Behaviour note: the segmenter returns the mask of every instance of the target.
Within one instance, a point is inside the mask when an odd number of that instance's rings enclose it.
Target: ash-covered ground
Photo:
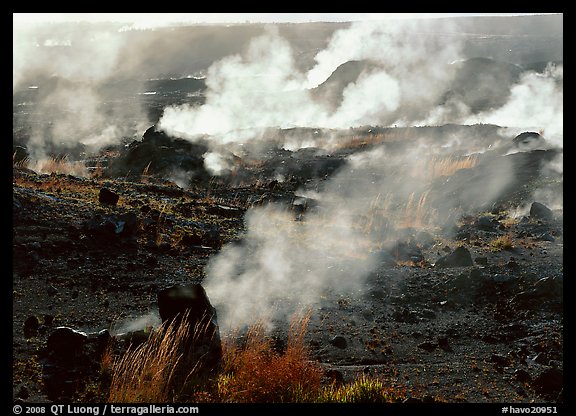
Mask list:
[[[201,283],[217,313],[222,338],[264,321],[279,351],[285,348],[290,321],[296,313],[310,313],[306,337],[311,357],[325,368],[325,383],[348,381],[365,372],[401,389],[412,402],[563,403],[563,88],[561,15],[540,18],[541,33],[528,36],[524,20],[501,33],[495,20],[483,33],[463,30],[478,26],[428,26],[308,25],[307,38],[289,25],[278,29],[249,26],[222,30],[224,40],[248,32],[240,46],[221,39],[222,56],[206,58],[210,63],[178,69],[180,76],[140,81],[88,77],[79,66],[68,69],[69,79],[26,73],[35,83],[15,79],[13,151],[13,398],[24,401],[104,401],[99,358],[108,337],[135,339],[146,327],[159,325],[158,292],[174,285]],[[145,32],[127,34],[140,47],[160,38]],[[342,48],[364,39],[363,53]],[[179,31],[219,43],[203,30],[192,32]],[[128,75],[140,60],[120,61]],[[52,42],[41,49],[59,56]],[[121,36],[109,45],[125,46]],[[165,61],[143,60],[152,67]]]

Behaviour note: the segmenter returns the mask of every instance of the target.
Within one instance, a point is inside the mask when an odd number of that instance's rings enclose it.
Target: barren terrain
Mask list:
[[[252,324],[263,323],[278,353],[285,351],[291,319],[297,312],[310,314],[305,340],[310,360],[322,366],[324,385],[346,383],[365,373],[396,389],[402,401],[414,403],[564,403],[563,204],[563,91],[562,14],[511,18],[440,19],[420,24],[311,23],[306,25],[244,25],[187,27],[126,31],[114,27],[107,44],[94,41],[112,26],[82,26],[72,43],[75,26],[37,32],[31,47],[25,33],[14,46],[26,56],[14,69],[13,119],[12,296],[13,318],[12,396],[16,402],[106,402],[110,376],[103,368],[102,356],[112,340],[117,358],[132,343],[142,343],[161,322],[158,293],[176,285],[201,284],[216,311],[220,338],[241,337]]]
[[[563,251],[562,212],[513,214],[513,208],[531,203],[532,188],[538,184],[562,185],[554,175],[540,173],[540,167],[553,150],[532,150],[511,155],[486,157],[486,165],[500,158],[524,157],[518,168],[532,172],[529,176],[519,174],[512,190],[489,210],[471,210],[443,229],[396,226],[392,234],[398,245],[381,255],[380,263],[354,292],[345,293],[324,289],[322,299],[313,305],[307,337],[313,359],[320,361],[330,375],[350,379],[360,371],[382,376],[415,399],[454,402],[562,402],[563,338]],[[14,397],[32,401],[99,398],[91,389],[98,381],[98,366],[92,351],[63,369],[47,357],[47,338],[59,327],[69,327],[94,336],[101,330],[120,331],[120,325],[144,317],[157,325],[157,292],[175,284],[202,283],[208,260],[231,241],[241,241],[245,228],[243,219],[247,208],[276,203],[293,214],[295,227],[307,217],[294,202],[297,181],[321,185],[326,179],[294,177],[292,182],[263,181],[242,186],[225,186],[214,181],[184,189],[170,182],[151,177],[133,181],[116,178],[85,178],[64,174],[39,174],[24,168],[15,168],[13,202]],[[460,246],[470,253],[470,261],[442,264],[442,258]],[[442,192],[466,188],[466,182],[454,184],[457,174],[443,179]],[[102,187],[120,196],[116,206],[98,201]],[[275,330],[285,342],[286,323],[279,323]],[[497,245],[496,239],[507,235],[510,244]],[[468,171],[483,173],[481,163]]]

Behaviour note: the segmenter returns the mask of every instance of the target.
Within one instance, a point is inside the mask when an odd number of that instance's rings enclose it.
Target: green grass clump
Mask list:
[[[385,385],[380,379],[363,374],[354,381],[350,383],[338,386],[333,385],[324,388],[317,402],[328,403],[390,403],[400,401],[403,397],[402,392]]]

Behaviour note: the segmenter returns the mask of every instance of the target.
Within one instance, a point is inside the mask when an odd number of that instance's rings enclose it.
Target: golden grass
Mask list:
[[[509,250],[513,248],[514,248],[514,241],[511,234],[507,232],[507,234],[500,236],[489,242],[489,245],[492,251],[496,251]]]
[[[29,158],[25,158],[19,161],[15,161],[13,156],[13,167],[20,168],[27,168],[39,173],[51,173],[64,174],[82,177],[89,177],[90,175],[88,170],[84,163],[79,161],[70,161],[67,155],[59,157],[51,157],[37,160],[33,160]]]
[[[196,375],[196,364],[182,356],[183,344],[190,334],[187,324],[163,326],[151,334],[148,341],[136,348],[130,348],[120,357],[113,359],[111,347],[103,354],[101,370],[111,378],[107,401],[114,403],[164,403],[169,402],[226,403],[380,403],[400,401],[405,395],[404,391],[392,385],[388,386],[380,378],[364,375],[344,385],[322,385],[323,370],[319,363],[311,360],[304,340],[310,317],[310,312],[294,317],[291,322],[285,351],[281,352],[275,350],[262,322],[251,326],[244,337],[244,342],[240,343],[237,334],[232,334],[222,342],[223,354],[219,372],[211,376]],[[192,337],[202,330],[195,328]]]
[[[334,148],[341,149],[357,148],[359,147],[381,143],[385,141],[391,137],[390,133],[388,135],[381,133],[377,134],[371,134],[364,136],[353,136],[352,138],[348,138],[337,144]]]
[[[474,167],[478,162],[478,155],[469,155],[461,158],[449,157],[434,157],[428,161],[422,172],[423,175],[428,178],[437,178],[443,176],[450,176],[460,169],[469,169]]]
[[[405,227],[421,228],[427,225],[431,212],[431,208],[426,205],[428,190],[419,196],[416,202],[415,193],[410,194],[402,215],[402,219],[400,222],[400,226]]]
[[[150,183],[151,177],[150,169],[152,162],[151,160],[145,167],[141,175],[141,182],[146,184]]]
[[[154,402],[163,403],[172,401],[174,394],[172,382],[173,376],[182,357],[183,344],[188,335],[189,329],[187,325],[181,325],[175,326],[173,323],[169,325],[164,324],[160,328],[152,333],[146,342],[135,348],[130,348],[120,357],[113,362],[111,371],[112,373],[108,401],[114,403],[145,403]]]

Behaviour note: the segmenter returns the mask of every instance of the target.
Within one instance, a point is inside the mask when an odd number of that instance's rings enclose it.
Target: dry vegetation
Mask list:
[[[173,399],[172,384],[172,379],[177,366],[182,357],[181,349],[183,341],[188,333],[188,327],[184,325],[175,326],[169,325],[151,333],[148,341],[135,348],[131,348],[119,358],[113,361],[111,367],[111,383],[108,398],[109,402],[139,403],[154,402],[164,403]],[[109,366],[110,359],[109,354],[104,354],[104,360]]]
[[[29,169],[39,173],[56,173],[72,175],[80,177],[94,177],[99,174],[98,169],[93,176],[88,170],[83,162],[79,161],[70,161],[68,155],[60,156],[56,156],[48,157],[43,159],[33,160],[28,157],[18,160],[16,158],[16,152],[13,155],[13,167]]]
[[[492,251],[496,251],[509,250],[513,248],[514,248],[514,241],[511,234],[509,233],[498,237],[491,241],[490,241],[489,245]]]
[[[472,169],[478,162],[478,155],[469,155],[461,158],[455,157],[434,157],[430,160],[426,162],[426,166],[421,172],[427,177],[432,179],[443,176],[450,176],[460,169]]]
[[[267,334],[263,322],[250,327],[244,336],[231,335],[223,341],[223,356],[220,370],[216,375],[209,377],[196,375],[193,363],[187,363],[181,352],[183,343],[190,331],[187,325],[162,327],[152,332],[148,341],[135,348],[130,348],[119,357],[113,358],[110,347],[102,358],[102,372],[110,374],[111,379],[107,400],[114,403],[176,402],[255,403],[381,403],[402,401],[405,392],[388,386],[380,379],[364,375],[347,384],[327,383],[323,381],[324,372],[320,364],[310,359],[304,339],[310,315],[306,314],[292,320],[289,331],[287,345],[284,351],[275,350],[271,339]]]

